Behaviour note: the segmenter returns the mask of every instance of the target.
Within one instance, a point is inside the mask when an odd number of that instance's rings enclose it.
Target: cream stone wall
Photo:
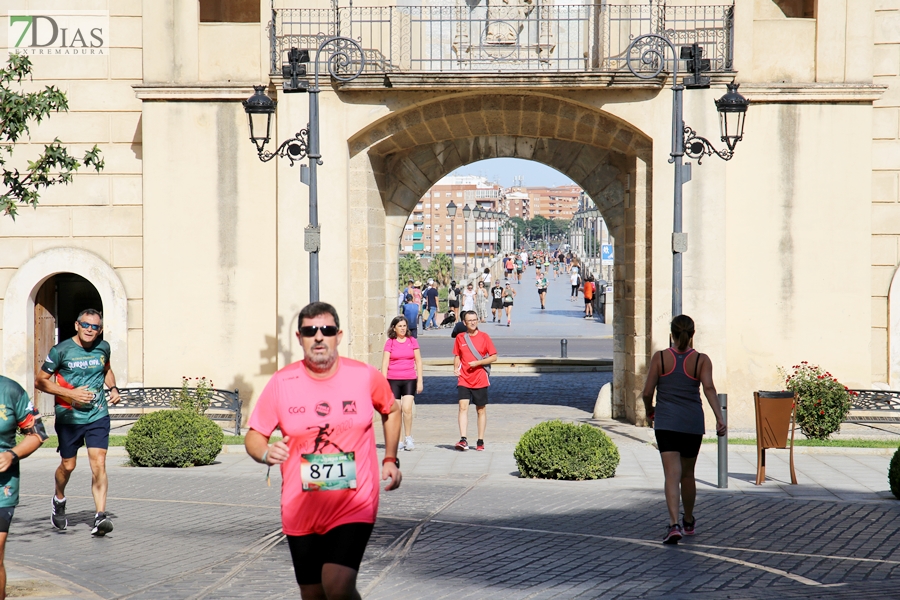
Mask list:
[[[274,172],[257,160],[252,145],[245,139],[246,118],[238,102],[178,102],[144,101],[143,116],[147,128],[157,133],[145,142],[144,193],[154,201],[144,207],[145,274],[145,319],[144,359],[145,381],[148,385],[179,385],[181,376],[211,378],[219,389],[238,389],[243,400],[257,396],[277,366],[276,317],[276,205]]]
[[[113,269],[115,279],[125,287],[127,318],[114,321],[117,328],[127,327],[127,331],[107,331],[108,336],[127,341],[127,362],[119,369],[121,383],[143,382],[143,224],[141,103],[136,99],[131,86],[142,81],[142,3],[138,0],[98,0],[73,2],[62,5],[44,2],[11,0],[3,5],[4,24],[7,10],[55,8],[110,11],[110,48],[107,56],[32,56],[33,78],[22,86],[28,92],[53,84],[67,94],[69,113],[55,114],[32,128],[29,140],[17,145],[11,164],[19,167],[57,137],[78,157],[96,143],[102,151],[106,166],[100,174],[80,172],[71,184],[42,190],[39,209],[22,209],[16,221],[0,218],[0,298],[6,298],[13,276],[34,257],[50,249],[86,251]],[[32,340],[24,340],[11,345],[4,339],[2,364],[32,364]],[[17,304],[19,312],[0,324],[0,338],[5,327],[33,328],[33,297],[39,284],[27,291],[32,303]],[[86,276],[107,301],[120,293],[107,277],[93,276],[88,268]],[[66,272],[65,261],[37,261],[49,272],[37,275],[40,282],[58,272]],[[5,60],[7,45],[7,27],[0,27],[0,52]],[[30,389],[31,374],[16,368],[17,378]],[[71,270],[84,263],[73,259]],[[103,307],[111,311],[117,307]]]
[[[887,382],[895,389],[900,383],[900,338],[900,324],[889,327],[889,319],[894,320],[900,315],[900,310],[895,306],[893,311],[889,310],[889,289],[900,259],[900,206],[898,192],[898,177],[900,173],[900,127],[897,122],[900,111],[900,1],[882,0],[876,3],[874,37],[873,82],[887,86],[885,94],[875,102],[872,118],[873,149],[871,222],[872,358],[872,381]],[[900,299],[892,296],[894,302]]]

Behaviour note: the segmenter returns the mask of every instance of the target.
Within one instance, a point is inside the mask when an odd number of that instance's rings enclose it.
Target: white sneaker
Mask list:
[[[412,451],[415,447],[413,438],[410,436],[406,436],[404,445],[403,443],[402,445],[404,446],[404,450],[408,451]]]
[[[404,442],[399,442],[398,445],[398,451],[404,449]]]

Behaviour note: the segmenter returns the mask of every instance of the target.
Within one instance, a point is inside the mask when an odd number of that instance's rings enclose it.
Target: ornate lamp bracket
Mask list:
[[[730,160],[734,155],[733,149],[727,149],[719,150],[715,149],[710,141],[705,138],[698,135],[692,128],[685,126],[683,133],[683,145],[685,155],[696,160],[701,164],[703,157],[715,155],[724,160]]]
[[[283,142],[274,152],[270,152],[263,150],[259,150],[258,154],[261,161],[266,162],[276,157],[288,158],[291,167],[296,162],[306,158],[308,154],[308,137],[309,133],[308,128],[296,133],[294,137]]]

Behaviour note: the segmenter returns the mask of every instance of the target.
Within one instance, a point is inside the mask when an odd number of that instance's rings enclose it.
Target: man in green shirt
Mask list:
[[[82,445],[86,445],[92,472],[92,492],[96,508],[96,515],[91,534],[100,537],[113,530],[113,525],[106,512],[106,500],[108,484],[106,464],[110,427],[108,404],[117,404],[120,399],[110,361],[110,345],[105,341],[99,340],[102,330],[102,315],[94,309],[86,309],[79,314],[75,324],[76,336],[59,343],[50,350],[36,381],[36,388],[55,396],[55,429],[58,436],[61,463],[55,474],[55,494],[52,501],[51,523],[60,531],[67,528],[65,488],[76,465],[77,452]]]
[[[38,413],[33,409],[33,405],[26,392],[19,384],[8,378],[0,376],[0,491],[0,569],[0,597],[5,597],[6,573],[3,558],[5,554],[5,545],[9,529],[19,497],[19,461],[30,455],[48,438]],[[16,444],[16,432],[18,428],[25,436],[20,443]]]

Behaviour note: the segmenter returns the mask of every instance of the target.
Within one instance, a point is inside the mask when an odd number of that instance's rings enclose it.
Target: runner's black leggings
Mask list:
[[[572,285],[572,289],[571,296],[573,297],[577,297],[578,289],[579,286],[576,284],[577,285]]]

